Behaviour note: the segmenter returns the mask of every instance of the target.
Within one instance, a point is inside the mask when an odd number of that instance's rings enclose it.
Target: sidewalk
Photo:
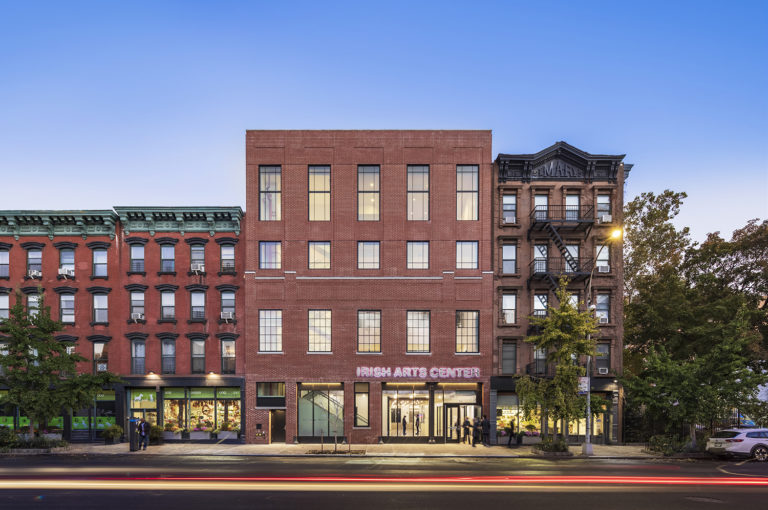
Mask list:
[[[108,445],[97,443],[74,444],[66,450],[55,452],[56,454],[75,455],[79,454],[94,455],[164,455],[257,456],[307,456],[307,452],[320,450],[320,444],[281,444],[261,445],[176,443],[151,446],[145,451],[130,452],[128,443]],[[363,456],[372,457],[471,457],[514,458],[528,457],[540,458],[533,454],[531,446],[523,446],[516,448],[508,448],[504,446],[494,446],[488,447],[451,444],[404,444],[388,443],[386,444],[369,444],[339,445],[337,450],[345,452],[349,449],[365,452]],[[645,459],[657,458],[658,456],[643,452],[643,446],[593,445],[594,458]],[[581,450],[579,446],[571,447],[574,457],[579,459]],[[323,457],[343,457],[346,455],[323,455]],[[333,445],[324,445],[325,450],[333,450]]]

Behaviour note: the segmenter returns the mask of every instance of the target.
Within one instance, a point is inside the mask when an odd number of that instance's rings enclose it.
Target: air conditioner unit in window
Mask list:
[[[75,272],[74,269],[68,268],[59,268],[58,271],[58,275],[63,276],[66,278],[69,277],[74,277]]]
[[[205,272],[205,265],[200,263],[194,263],[192,264],[191,265],[191,271],[196,272]]]
[[[105,362],[97,362],[96,365],[96,371],[99,372],[106,372],[108,367],[107,363]]]
[[[221,312],[220,316],[222,320],[228,321],[229,320],[233,320],[234,316],[234,313],[232,312]]]
[[[609,318],[607,317],[600,317],[599,320],[599,324],[608,324],[609,322]]]
[[[502,222],[506,224],[512,224],[516,223],[516,217],[512,215],[506,215],[502,217]]]
[[[609,370],[608,368],[600,367],[602,368],[598,368],[597,371],[599,375],[608,375]]]
[[[608,265],[599,265],[598,267],[597,265],[598,273],[609,273],[610,271],[610,266]]]
[[[599,222],[602,223],[611,223],[612,221],[612,215],[608,214],[604,214],[600,216],[600,218]]]
[[[38,270],[29,270],[28,273],[28,277],[33,278],[38,278],[42,276],[42,272]]]
[[[131,313],[131,320],[137,321],[139,320],[143,320],[144,318],[144,314],[140,313]]]

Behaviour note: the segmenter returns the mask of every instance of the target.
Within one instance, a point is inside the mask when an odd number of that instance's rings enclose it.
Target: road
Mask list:
[[[316,508],[365,510],[382,508],[411,509],[456,508],[473,510],[479,506],[500,505],[541,509],[655,508],[674,509],[700,508],[710,506],[722,508],[768,508],[768,465],[754,462],[568,459],[564,460],[516,459],[354,457],[350,458],[137,456],[128,454],[119,456],[0,457],[0,509],[52,508],[61,509],[107,508],[111,509],[136,508],[252,509]]]

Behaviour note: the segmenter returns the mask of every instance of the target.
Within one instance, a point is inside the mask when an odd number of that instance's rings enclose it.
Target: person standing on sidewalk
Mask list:
[[[138,427],[139,443],[138,447],[140,451],[143,443],[143,450],[146,450],[149,440],[149,434],[150,428],[149,423],[144,420],[144,418],[141,418]]]
[[[465,417],[465,419],[462,425],[463,431],[463,441],[466,445],[466,443],[471,443],[471,439],[470,432],[471,425],[468,417]]]
[[[482,441],[484,446],[490,446],[490,422],[485,414],[483,416],[481,424],[482,434]]]
[[[476,417],[474,418],[472,447],[476,447],[476,443],[481,440],[481,425],[480,418]]]

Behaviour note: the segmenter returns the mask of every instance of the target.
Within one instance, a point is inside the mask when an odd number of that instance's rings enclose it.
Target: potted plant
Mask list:
[[[105,440],[105,444],[112,444],[119,441],[123,434],[123,429],[120,425],[113,424],[105,428],[102,432],[102,436]]]
[[[207,425],[211,421],[201,421],[194,424],[192,430],[190,430],[190,440],[209,440],[211,436],[210,437],[212,427]]]
[[[151,425],[150,430],[149,438],[150,444],[157,445],[163,443],[164,436],[163,438],[164,431],[162,427],[155,425]]]
[[[182,429],[179,427],[177,422],[173,421],[166,421],[163,428],[163,440],[181,440]]]
[[[216,431],[218,440],[236,440],[238,435],[239,430],[236,430],[233,423],[228,421],[224,421],[221,425],[221,427]]]

